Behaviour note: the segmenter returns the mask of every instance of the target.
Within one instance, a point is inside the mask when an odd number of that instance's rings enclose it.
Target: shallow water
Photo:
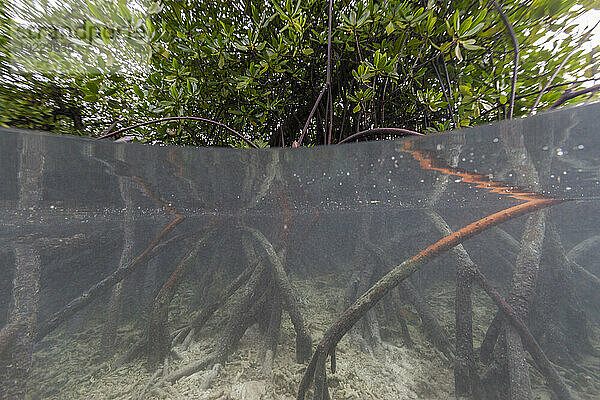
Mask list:
[[[327,330],[357,298],[403,261],[420,258],[423,265],[398,285],[385,287],[385,294],[336,344],[334,373],[327,360],[327,387],[333,399],[552,398],[553,391],[563,398],[596,399],[600,393],[600,266],[597,261],[600,254],[600,105],[590,105],[457,132],[424,137],[306,149],[251,150],[162,147],[105,142],[0,128],[0,297],[0,398],[94,398],[295,399],[310,356]],[[508,301],[503,311],[515,315],[511,321],[490,297],[490,286]],[[438,253],[440,239],[453,240],[451,249]]]

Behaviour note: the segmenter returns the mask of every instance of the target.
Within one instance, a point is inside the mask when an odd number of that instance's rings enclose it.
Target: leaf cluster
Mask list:
[[[175,0],[134,2],[93,0],[86,4],[65,0],[59,8],[45,2],[44,13],[25,8],[0,14],[0,73],[4,82],[0,98],[0,123],[54,130],[58,132],[96,135],[115,121],[122,127],[130,121],[173,116],[200,116],[221,122],[266,145],[289,145],[296,140],[326,79],[327,53],[328,0],[284,0],[199,2]],[[506,27],[488,2],[473,0],[435,1],[383,0],[335,0],[332,27],[331,85],[334,143],[364,128],[391,126],[426,132],[465,127],[506,118],[514,52]],[[578,89],[598,78],[598,48],[582,45],[583,32],[576,18],[597,5],[594,1],[508,0],[501,4],[513,26],[521,49],[515,116],[526,115],[534,100],[567,55],[576,49],[540,100],[540,110],[557,100],[565,89]],[[241,146],[240,140],[214,127],[180,121],[137,129],[137,140],[163,143]],[[310,125],[304,144],[320,144],[326,141],[327,102],[321,102]],[[62,48],[48,48],[49,32],[57,32]],[[35,58],[17,49],[40,46]],[[17,22],[15,12],[29,24]]]

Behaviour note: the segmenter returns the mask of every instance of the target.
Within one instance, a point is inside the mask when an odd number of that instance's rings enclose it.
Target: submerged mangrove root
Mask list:
[[[186,218],[177,212],[172,206],[155,195],[141,178],[136,176],[132,178],[141,188],[149,198],[161,205],[163,209],[173,216],[174,218],[152,241],[141,254],[140,254],[131,262],[121,264],[115,271],[86,290],[78,297],[74,299],[40,325],[37,331],[35,340],[38,342],[72,316],[110,289],[116,284],[132,274],[138,264],[142,264],[157,254],[158,249],[163,242],[163,238]]]
[[[432,310],[423,297],[415,287],[409,280],[401,281],[396,290],[401,298],[404,298],[406,302],[414,306],[422,322],[422,330],[436,348],[440,351],[450,360],[454,360],[454,348],[448,339],[448,335],[437,319]],[[367,242],[367,247],[380,261],[387,271],[391,270],[393,266],[391,260],[387,257],[382,249],[370,242]]]
[[[10,323],[3,327],[0,331],[0,360],[8,355],[9,351],[16,342],[20,336],[22,336],[27,326],[23,323],[16,322],[14,323]]]
[[[578,288],[582,283],[592,289],[597,287],[593,280],[578,272],[578,265],[568,258],[562,246],[561,240],[556,227],[552,222],[548,221],[549,225],[546,230],[544,249],[535,296],[532,300],[532,306],[537,317],[531,320],[531,330],[550,359],[554,362],[569,368],[577,368],[575,360],[585,354],[595,353],[589,341],[586,317],[581,302]],[[503,314],[498,313],[488,328],[480,350],[480,359],[485,364],[491,364],[495,344],[503,329]],[[561,292],[561,297],[555,294]]]
[[[266,237],[258,230],[248,227],[242,227],[247,232],[265,255],[259,258],[256,253],[255,244],[251,242],[250,238],[242,237],[248,260],[257,260],[255,264],[245,269],[240,276],[226,288],[222,296],[196,314],[191,324],[175,332],[170,343],[174,345],[185,335],[190,338],[192,330],[198,330],[222,304],[244,285],[237,298],[222,334],[213,352],[204,358],[187,365],[165,376],[159,383],[172,382],[217,364],[224,365],[230,355],[237,347],[239,341],[249,327],[258,322],[266,336],[263,358],[262,373],[270,374],[279,339],[282,311],[286,309],[296,332],[296,357],[298,362],[304,362],[310,358],[312,350],[312,339],[304,323],[295,294],[286,273],[280,256]]]
[[[164,371],[160,368],[155,371],[155,372],[150,378],[147,383],[142,390],[137,398],[137,400],[143,400],[145,395],[148,390],[154,383],[158,377],[158,376]]]
[[[507,315],[510,322],[515,328],[526,348],[530,353],[552,389],[561,399],[570,399],[570,394],[567,387],[548,361],[545,355],[527,328],[517,314],[489,283],[485,277],[471,260],[462,246],[459,245],[450,250],[459,264],[457,284],[457,328],[457,347],[461,345],[460,330],[464,329],[464,333],[469,331],[472,323],[470,318],[466,321],[460,321],[459,315],[462,314],[460,308],[468,308],[470,314],[470,295],[468,300],[463,298],[462,301],[469,303],[459,306],[460,298],[466,295],[464,286],[466,281],[469,285],[468,289],[470,293],[470,282],[475,279],[497,305],[500,310],[501,314],[497,314],[497,328],[493,328],[499,333],[503,315]],[[473,358],[472,335],[468,338],[464,337],[462,345],[470,346],[463,355],[457,354],[457,369],[455,373],[457,395],[467,395],[468,383],[474,391],[478,386],[478,379]],[[431,214],[432,219],[442,234],[451,234],[450,227],[436,214]],[[540,230],[539,226],[533,225],[531,229]],[[460,328],[461,324],[466,324],[465,328]],[[467,377],[471,374],[471,380]],[[462,393],[457,392],[460,388]],[[530,234],[529,237],[536,237]]]
[[[599,277],[592,273],[587,270],[577,263],[573,262],[569,263],[569,265],[571,268],[586,280],[592,283],[598,289],[600,289],[600,277]]]
[[[402,301],[401,301],[398,288],[395,288],[391,293],[391,301],[393,309],[397,311],[393,314],[397,319],[401,329],[401,333],[404,343],[406,347],[410,348],[414,347],[414,343],[410,336],[410,335],[405,317],[396,310],[402,309]]]
[[[501,313],[496,313],[485,334],[482,342],[480,348],[480,361],[485,365],[489,365],[493,360],[493,352],[495,347],[503,325],[503,317]]]
[[[448,360],[454,360],[455,351],[447,333],[440,323],[433,311],[422,295],[410,281],[406,280],[399,284],[398,289],[402,296],[407,299],[408,303],[414,306],[422,322],[422,329],[426,335],[438,350],[444,354]]]
[[[572,247],[573,248],[567,252],[566,257],[574,262],[579,263],[584,256],[590,251],[596,249],[600,244],[600,235],[595,235],[582,241],[576,245]]]
[[[13,399],[25,398],[26,392],[26,386],[32,361],[40,302],[40,282],[42,271],[41,256],[35,239],[20,238],[14,241],[14,252],[15,268],[9,309],[6,315],[6,326],[0,333],[0,398]],[[22,146],[19,164],[19,195],[18,208],[22,210],[32,209],[38,206],[42,191],[41,179],[45,163],[45,152],[44,137],[32,135],[25,135],[22,140]]]
[[[472,322],[470,318],[466,321],[460,321],[463,308],[468,310],[470,316],[470,298],[464,298],[470,291],[470,282],[475,279],[497,305],[501,313],[497,315],[492,329],[496,331],[496,337],[500,332],[501,324],[503,315],[507,316],[511,324],[518,334],[526,349],[531,355],[550,386],[560,399],[571,399],[569,391],[561,377],[555,371],[545,355],[527,328],[511,306],[507,303],[491,285],[470,258],[462,246],[458,245],[451,250],[452,253],[459,265],[457,283],[457,312],[456,316],[457,346],[457,359],[455,375],[457,395],[466,395],[477,390],[479,378],[476,371],[473,357],[472,332],[468,337],[464,337],[466,333],[470,332]],[[451,233],[450,229],[440,216],[431,211],[429,216],[441,233],[447,235]],[[529,228],[539,231],[541,226],[532,223]],[[467,351],[458,352],[458,346],[468,346]],[[537,238],[526,230],[525,235],[530,238]],[[537,246],[530,246],[530,250],[535,253]],[[467,304],[458,305],[461,300]],[[463,337],[458,336],[462,329]],[[472,391],[468,391],[468,385],[471,386]],[[540,222],[536,217],[532,220]],[[468,288],[464,287],[468,281]]]
[[[550,221],[547,230],[547,238],[539,282],[536,288],[536,296],[532,306],[538,318],[532,319],[530,328],[538,341],[548,356],[553,362],[572,369],[576,368],[578,359],[585,355],[597,353],[591,344],[589,336],[588,319],[584,310],[582,299],[595,293],[597,289],[589,279],[581,276],[574,267],[574,263],[567,258],[557,227]],[[590,289],[582,292],[582,289]],[[560,292],[560,296],[555,295]]]
[[[122,298],[121,298],[123,287],[123,282],[121,281],[114,285],[111,293],[106,311],[106,320],[102,330],[101,343],[101,347],[105,355],[110,356],[113,352],[115,348],[114,344],[116,343],[117,329],[121,318]]]
[[[39,252],[29,243],[20,243],[15,246],[16,273],[13,282],[13,291],[11,299],[11,307],[8,314],[8,325],[1,331],[0,340],[0,352],[2,356],[0,361],[0,399],[19,399],[24,398],[26,394],[25,387],[31,366],[35,340],[35,331],[37,322],[39,305],[41,264]]]
[[[294,292],[286,272],[274,247],[261,232],[253,228],[245,227],[261,245],[266,253],[269,261],[272,266],[274,280],[278,290],[284,302],[284,307],[290,317],[296,333],[296,361],[301,364],[310,358],[312,351],[312,338],[306,327],[303,317],[300,311],[296,295]]]
[[[74,299],[61,309],[55,313],[39,326],[36,336],[36,341],[39,341],[75,314],[108,290],[115,284],[119,282],[132,273],[137,265],[147,261],[157,253],[154,250],[161,242],[164,236],[169,232],[177,225],[183,221],[185,217],[179,216],[172,221],[159,233],[142,253],[131,262],[120,266],[112,273],[89,288],[78,297]]]
[[[147,352],[150,362],[154,365],[161,362],[170,354],[171,348],[171,339],[169,334],[167,325],[168,319],[168,309],[177,288],[185,276],[191,260],[196,258],[200,250],[203,243],[211,237],[214,231],[210,230],[199,239],[188,253],[182,258],[167,281],[161,289],[156,298],[152,308],[147,331]]]
[[[373,310],[371,310],[365,316],[353,329],[353,334],[359,342],[363,352],[373,355],[381,345],[381,340],[377,318]],[[367,290],[370,285],[375,272],[375,263],[366,259],[363,254],[363,257],[359,257],[363,266],[354,271],[347,287],[344,303],[345,309],[362,294]]]
[[[533,298],[537,281],[546,227],[547,210],[541,210],[529,215],[521,241],[521,250],[518,255],[513,273],[511,290],[508,301],[522,321],[526,321],[529,314],[529,305]],[[513,325],[508,325],[505,330],[506,338],[506,351],[510,381],[511,398],[517,400],[526,400],[532,397],[532,392],[528,366],[526,362],[526,358],[520,336]]]
[[[356,242],[355,247],[358,267],[354,271],[347,287],[346,294],[343,305],[345,310],[349,306],[373,284],[378,267],[376,263],[369,257],[368,250],[368,246],[365,242],[365,238],[370,237],[369,231],[372,219],[370,215],[364,215],[361,219],[360,227],[355,238]],[[359,322],[353,329],[353,334],[358,342],[363,352],[373,355],[381,349],[382,343],[380,332],[379,325],[375,311],[371,309]]]
[[[479,376],[476,367],[473,346],[472,319],[472,302],[471,295],[473,270],[476,266],[463,246],[459,244],[450,250],[451,255],[457,265],[456,280],[455,318],[456,324],[456,356],[454,372],[455,380],[455,390],[457,396],[469,396],[479,389]],[[424,212],[441,235],[446,236],[451,235],[452,231],[444,219],[436,211],[428,210]]]
[[[455,318],[456,357],[455,360],[454,371],[455,391],[457,398],[469,396],[479,389],[479,376],[477,370],[473,347],[472,314],[472,275],[465,265],[459,265],[456,274]]]
[[[543,375],[552,390],[560,400],[575,400],[570,392],[564,381],[553,366],[525,324],[518,316],[515,310],[509,304],[487,280],[483,274],[476,268],[474,271],[474,278],[491,298],[518,333],[524,346],[532,357],[538,368]]]
[[[110,296],[106,313],[106,321],[103,327],[101,339],[101,346],[102,350],[107,356],[111,356],[114,352],[117,335],[117,330],[120,323],[123,299],[122,298],[124,282],[122,281],[115,284],[113,288]],[[125,212],[124,218],[122,223],[123,239],[123,245],[119,265],[123,265],[133,259],[134,235],[133,211],[134,205],[132,197],[133,185],[131,180],[128,177],[118,176],[121,197],[123,201]],[[124,147],[116,147],[115,150],[117,159],[121,161],[125,160]]]
[[[261,373],[266,376],[270,375],[273,367],[273,364],[277,349],[278,344],[280,337],[280,331],[282,315],[281,299],[277,287],[272,287],[270,298],[267,304],[270,304],[270,310],[265,342],[264,347],[262,361]]]
[[[265,260],[274,258],[267,251],[267,255],[257,258],[254,248],[247,240],[243,239],[248,258],[251,262],[249,266],[213,300],[206,304],[198,311],[193,316],[191,323],[177,331],[177,337],[173,337],[172,346],[175,346],[184,337],[189,338],[191,337],[189,333],[193,330],[200,332],[203,327],[216,311],[224,305],[235,292],[248,280],[258,264]],[[283,192],[280,192],[280,199],[282,210],[284,216],[281,231],[277,239],[278,246],[285,243],[291,223],[291,211],[286,197]],[[259,195],[255,195],[254,199],[260,198],[267,192],[273,181],[278,174],[277,163],[277,159],[274,159],[269,168],[269,176],[267,180],[263,182]],[[254,233],[249,227],[247,230],[260,241],[265,249],[274,248],[263,235]],[[281,277],[279,286],[284,288],[291,285],[287,281],[287,277],[283,268],[279,268],[276,277]],[[282,296],[278,287],[273,287],[274,293],[273,301],[281,302],[285,300]],[[295,313],[292,319],[297,322],[302,320],[301,314],[298,319]],[[246,186],[244,190],[248,191],[251,189]],[[275,251],[275,258],[279,257]],[[294,306],[292,305],[292,314],[294,311]],[[281,259],[279,263],[282,264]]]
[[[510,324],[504,324],[499,312],[495,317],[482,343],[481,358],[485,364],[490,363],[494,354],[497,361],[492,368],[497,370],[489,373],[499,374],[499,377],[495,378],[493,387],[487,388],[490,392],[497,389],[508,391],[511,398],[517,399],[530,399],[532,394],[529,372],[522,343],[518,333]],[[516,262],[512,275],[512,282],[508,302],[516,311],[521,320],[526,320],[529,313],[529,305],[533,298],[538,277],[538,273],[546,229],[546,210],[541,210],[530,215],[526,224]],[[503,387],[498,387],[498,380],[503,381]],[[496,346],[496,340],[503,345]]]
[[[347,309],[343,314],[325,333],[318,345],[304,374],[299,387],[297,399],[303,400],[310,384],[315,378],[315,372],[324,370],[327,356],[331,354],[341,339],[367,311],[374,307],[376,303],[406,278],[424,266],[435,257],[484,230],[521,215],[525,214],[563,202],[565,200],[553,199],[534,199],[525,203],[497,212],[464,227],[450,235],[445,237],[396,267],[383,277]],[[319,375],[319,379],[315,381],[315,400],[323,400],[325,397],[322,390],[317,391],[317,386],[321,384],[326,385]]]
[[[172,346],[176,345],[181,341],[185,342],[191,340],[193,337],[194,333],[199,332],[218,309],[225,305],[234,293],[238,291],[243,284],[248,281],[248,280],[259,263],[254,263],[246,267],[240,275],[224,289],[222,293],[195,313],[189,325],[187,325],[176,331],[172,341]],[[193,330],[195,332],[190,334]]]
[[[229,319],[222,335],[214,351],[209,355],[202,359],[187,365],[169,374],[160,381],[160,383],[169,382],[174,382],[184,377],[199,371],[213,366],[218,363],[224,365],[228,357],[235,349],[239,341],[247,329],[257,321],[258,315],[262,310],[267,297],[264,290],[261,296],[257,295],[264,281],[266,269],[262,263],[255,270],[247,283],[239,300],[234,308],[234,312]]]
[[[259,262],[245,269],[226,289],[224,295],[199,312],[193,319],[192,324],[175,331],[171,342],[172,346],[176,345],[179,338],[184,338],[182,347],[187,348],[196,332],[202,327],[219,307],[224,304],[230,296],[245,284],[239,299],[233,306],[233,311],[222,337],[214,353],[203,359],[181,368],[166,376],[161,380],[171,382],[218,363],[224,363],[249,325],[242,329],[241,321],[247,321],[247,315],[253,301],[255,301],[265,276],[266,269],[263,262]],[[248,258],[255,258],[255,254],[251,253]]]

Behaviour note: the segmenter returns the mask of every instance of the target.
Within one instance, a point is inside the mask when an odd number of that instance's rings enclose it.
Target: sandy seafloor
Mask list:
[[[271,376],[261,375],[260,355],[263,344],[263,338],[256,327],[250,328],[243,337],[238,349],[224,366],[217,366],[211,371],[202,371],[178,381],[141,394],[154,371],[147,370],[146,361],[142,358],[114,369],[114,361],[135,339],[140,337],[142,324],[121,326],[118,331],[118,343],[114,357],[110,358],[100,350],[100,336],[103,311],[86,314],[99,316],[95,320],[88,320],[79,334],[67,333],[64,327],[46,338],[37,348],[28,387],[28,399],[143,399],[256,400],[291,400],[295,398],[297,387],[306,365],[295,363],[295,335],[290,320],[284,312],[280,343]],[[408,348],[404,344],[398,327],[389,327],[379,318],[384,345],[372,355],[361,351],[356,341],[348,334],[337,347],[337,373],[328,373],[329,388],[333,399],[346,400],[373,399],[454,399],[454,391],[452,363],[428,342],[417,318],[407,318],[414,347]],[[301,300],[303,314],[315,342],[319,340],[341,310],[342,281],[331,279],[294,282],[296,289],[304,294]],[[198,341],[192,343],[188,350],[179,352],[184,360],[171,362],[170,371],[209,354],[218,337],[219,321],[224,315],[218,312],[201,332]],[[454,322],[454,286],[446,285],[425,291],[427,300],[452,338]],[[496,308],[481,291],[475,288],[473,299],[475,349],[477,349]],[[577,392],[581,399],[599,399],[600,382],[589,376],[578,374],[570,382],[577,384]],[[191,295],[191,289],[183,286],[171,305],[170,322],[174,326],[180,324],[179,318],[185,315],[186,301]],[[550,400],[551,396],[539,373],[532,367],[532,382],[537,400]],[[408,305],[402,312],[409,317],[415,313]],[[593,338],[599,338],[597,329]]]

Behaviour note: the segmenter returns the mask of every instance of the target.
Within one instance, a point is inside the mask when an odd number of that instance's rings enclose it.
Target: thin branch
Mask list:
[[[389,75],[386,79],[383,90],[381,104],[381,123],[383,124],[385,120],[385,107],[386,101],[385,97],[389,80]],[[397,54],[398,54],[395,62],[393,71],[397,73],[397,67],[405,45],[406,41],[408,37],[408,30],[405,30],[400,48]]]
[[[333,127],[333,104],[331,82],[331,61],[332,39],[332,20],[333,0],[329,0],[328,19],[328,38],[327,61],[327,74],[326,83],[328,87],[328,104],[329,112],[326,117],[328,120],[328,127],[327,144],[331,144],[331,138]]]
[[[333,126],[333,100],[331,90],[331,86],[328,92],[328,105],[329,113],[327,117],[329,119],[328,130],[328,134],[327,145],[331,145]]]
[[[329,91],[328,100],[331,96],[331,56],[332,40],[331,36],[332,26],[332,20],[333,0],[329,0],[328,21],[328,38],[327,61],[327,71],[326,82],[321,91],[314,105],[304,126],[299,140],[292,143],[292,147],[298,147],[301,145],[311,120],[327,88]],[[329,122],[329,137],[331,137],[332,123],[333,118],[331,118]],[[333,113],[331,110],[331,114]]]
[[[331,84],[331,60],[332,38],[332,16],[333,4],[333,0],[329,0],[328,19],[328,38],[327,61],[327,73],[326,82],[329,87]]]
[[[126,120],[124,119],[120,120],[116,120],[113,122],[111,124],[103,133],[103,135],[106,134],[108,134],[117,124],[122,122],[126,122]]]
[[[508,119],[512,119],[513,115],[515,98],[517,79],[517,75],[519,63],[520,53],[519,48],[519,44],[515,32],[511,23],[499,4],[498,4],[496,0],[492,0],[493,5],[497,10],[502,20],[506,26],[512,39],[513,45],[515,51],[514,56],[514,64],[512,81],[510,102],[509,105],[509,114]]]
[[[249,139],[240,133],[224,124],[213,120],[199,117],[187,116],[182,116],[178,117],[168,117],[162,118],[140,123],[117,130],[103,135],[97,138],[98,140],[106,138],[111,137],[124,132],[130,130],[140,127],[162,122],[176,120],[190,120],[209,123],[223,128],[227,130],[254,148],[258,148],[259,147]]]
[[[599,84],[583,89],[576,91],[566,90],[556,102],[552,104],[549,108],[553,109],[558,107],[567,101],[582,95],[595,92],[600,91],[600,84]]]
[[[424,136],[424,134],[410,130],[401,128],[374,128],[358,132],[343,139],[337,144],[340,144],[354,140],[359,138],[368,136],[372,135],[381,134],[401,136],[415,135],[420,136]]]
[[[549,86],[546,90],[548,91],[560,87],[570,85],[576,85],[584,83],[591,81],[595,81],[598,79],[592,78],[580,80],[573,81],[560,83]],[[514,100],[519,100],[528,97],[533,96],[540,93],[542,91],[541,89],[536,91],[516,96]],[[480,118],[491,112],[501,107],[500,105],[497,105],[483,112],[482,112]],[[465,104],[467,105],[472,104],[473,102],[482,98],[482,95],[471,102]]]
[[[304,126],[300,137],[298,141],[294,141],[292,144],[292,147],[299,147],[301,144],[309,125],[320,102],[328,86],[327,82],[323,87],[317,98],[314,105]]]
[[[439,81],[442,88],[442,91],[448,105],[448,109],[455,128],[457,127],[457,126],[453,110],[453,106],[450,101],[449,97],[446,91],[445,86],[442,79],[436,64],[435,58],[432,62],[436,75]],[[450,91],[450,86],[449,89]]]
[[[441,53],[434,59],[437,60],[441,59],[441,66],[443,66],[447,85],[448,85],[448,91],[450,94],[452,93],[451,82],[448,71],[445,59],[445,53]]]
[[[588,40],[590,36],[593,31],[600,23],[600,21],[598,21],[582,38],[572,50],[567,54],[563,60],[539,94],[535,100],[533,105],[530,111],[530,115],[535,111],[543,95],[547,89],[570,58],[578,49],[582,44]]]

